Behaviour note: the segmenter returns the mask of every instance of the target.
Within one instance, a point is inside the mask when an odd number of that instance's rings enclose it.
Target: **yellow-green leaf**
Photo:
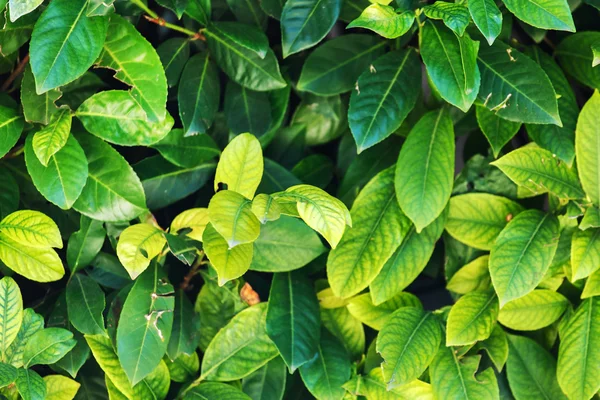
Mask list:
[[[81,384],[65,376],[59,375],[48,375],[43,378],[47,389],[46,400],[71,400],[76,396]]]
[[[8,267],[17,273],[29,279],[39,282],[50,282],[60,280],[64,275],[64,268],[61,260],[55,251],[50,248],[42,248],[30,247],[14,241],[0,232],[0,260]]]
[[[51,247],[62,248],[63,244],[59,229],[52,219],[40,212],[29,210],[21,210],[13,213],[4,218],[0,223],[0,232],[3,236],[28,247],[45,248]]]
[[[23,301],[19,287],[15,281],[10,277],[5,277],[0,280],[0,345],[1,359],[6,361],[6,356],[7,350],[16,338],[20,330],[23,319]]]
[[[253,199],[252,204],[252,211],[256,216],[262,224],[264,224],[269,221],[273,221],[278,219],[281,214],[281,207],[273,198],[273,197],[267,194],[259,194]]]
[[[446,346],[452,346],[467,345],[487,339],[491,333],[498,316],[498,298],[492,290],[481,292],[470,292],[459,299],[452,307],[448,316],[446,335]]]
[[[479,257],[467,264],[457,271],[448,282],[446,288],[454,293],[465,294],[475,291],[486,290],[491,287],[491,280],[488,267],[489,255],[486,255]]]
[[[252,211],[251,201],[239,193],[231,190],[225,190],[219,192],[213,196],[209,203],[208,210],[210,221],[213,226],[220,235],[227,241],[229,248],[233,248],[238,245],[252,242],[256,240],[260,233],[260,222]]]
[[[600,92],[596,91],[583,107],[579,115],[576,128],[575,143],[576,155],[579,177],[583,188],[591,201],[596,205],[600,205],[600,146],[598,146],[598,137],[600,137],[600,124],[597,123],[600,118]]]
[[[66,143],[70,134],[72,117],[70,109],[66,108],[61,108],[59,112],[53,115],[49,124],[33,135],[33,149],[38,159],[43,166],[48,166],[48,163],[51,157],[59,151]]]
[[[185,234],[190,238],[201,242],[203,233],[210,220],[207,208],[194,208],[182,212],[173,219],[170,230],[173,234],[183,229],[187,229],[192,230]]]
[[[224,150],[218,163],[215,177],[214,186],[215,191],[219,189],[220,184],[226,185],[226,189],[239,193],[247,198],[252,199],[262,178],[264,166],[261,146],[259,141],[251,134],[245,133],[237,136],[232,140]]]
[[[500,311],[498,318],[499,322],[511,329],[524,331],[537,330],[546,327],[559,319],[569,304],[569,301],[561,294],[548,290],[540,289],[542,290],[535,290],[523,297],[516,299],[505,304]]]
[[[243,275],[249,268],[252,261],[253,251],[253,244],[249,243],[241,244],[231,248],[223,237],[214,228],[212,224],[208,224],[205,228],[202,239],[207,257],[217,272],[219,279],[219,285],[222,286],[227,282]]]
[[[572,235],[571,250],[571,261],[572,277],[573,281],[585,278],[600,268],[600,229],[596,228],[592,229],[588,229],[584,231],[578,230]]]
[[[126,228],[121,234],[117,246],[117,254],[121,262],[133,280],[140,275],[149,265],[151,260],[155,257],[160,254],[166,242],[163,231],[150,224],[137,224]]]
[[[353,316],[364,324],[376,330],[381,330],[385,325],[395,311],[403,307],[412,307],[423,308],[417,297],[409,293],[401,292],[390,299],[378,305],[374,305],[372,301],[369,293],[367,293],[351,298],[347,306],[348,309]]]

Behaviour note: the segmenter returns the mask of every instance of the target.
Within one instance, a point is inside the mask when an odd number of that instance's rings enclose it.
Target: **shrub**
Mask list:
[[[590,399],[600,391],[600,92],[600,5],[597,0],[503,0],[435,1],[295,0],[0,0],[0,272],[0,398],[29,400],[56,399],[344,399]]]

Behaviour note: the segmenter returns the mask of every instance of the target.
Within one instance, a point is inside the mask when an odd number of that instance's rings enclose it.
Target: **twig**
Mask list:
[[[20,62],[18,65],[8,78],[3,84],[0,89],[2,91],[6,91],[17,77],[22,74],[30,58],[29,54],[27,54]]]
[[[181,284],[180,285],[180,289],[184,291],[188,290],[190,283],[191,279],[196,275],[201,266],[206,264],[207,263],[203,260],[204,256],[204,252],[200,251],[198,256],[196,260],[189,271],[184,278]]]
[[[145,19],[160,26],[162,26],[185,34],[189,36],[191,40],[205,40],[204,36],[200,33],[184,28],[174,24],[169,23],[158,15],[157,13],[153,11],[145,4],[140,0],[132,0],[133,3],[141,9],[148,15],[144,15]]]

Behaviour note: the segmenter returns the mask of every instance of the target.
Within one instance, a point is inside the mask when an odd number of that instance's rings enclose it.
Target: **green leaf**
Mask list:
[[[167,86],[166,76],[158,55],[154,49],[135,28],[130,22],[116,14],[112,14],[102,52],[96,62],[97,66],[116,70],[115,78],[132,87],[130,92],[135,104],[147,115],[149,122],[156,122],[165,120],[166,114]],[[118,114],[126,114],[124,110]]]
[[[185,10],[188,5],[189,0],[158,0],[157,3],[158,3],[162,6],[167,8],[172,11],[177,15],[178,19],[181,19]]]
[[[185,65],[189,59],[190,55],[190,43],[187,39],[179,38],[172,38],[165,41],[157,47],[156,51],[162,63],[169,88],[177,85],[180,81],[180,77]]]
[[[462,37],[470,21],[468,8],[465,5],[457,3],[452,3],[441,1],[436,1],[436,2],[423,8],[424,14],[431,19],[439,20],[443,20],[444,24],[458,35]]]
[[[330,142],[338,137],[342,134],[345,127],[346,109],[339,95],[327,97],[323,97],[310,94],[304,97],[303,101],[296,110],[293,116],[292,125],[287,132],[299,131],[306,134],[305,142],[302,145],[314,146]],[[300,129],[293,128],[298,126]]]
[[[43,0],[10,0],[9,2],[10,16],[10,20],[13,22],[17,20],[21,17],[25,15],[30,13],[39,7],[43,2]]]
[[[241,46],[258,54],[261,59],[264,59],[269,48],[268,38],[262,30],[252,26],[252,22],[239,23],[237,22],[219,22],[218,24],[219,28],[223,35],[232,41],[237,43]],[[254,0],[249,0],[245,5],[250,5]],[[257,21],[256,25],[260,27],[261,23]]]
[[[224,104],[224,112],[227,119],[227,125],[233,134],[237,135],[246,132],[250,132],[258,137],[262,136],[268,131],[271,124],[271,110],[268,93],[254,91],[250,90],[230,81],[227,85]]]
[[[454,293],[465,294],[476,291],[485,291],[491,287],[491,280],[488,267],[489,256],[485,255],[477,258],[464,266],[455,273],[448,282],[446,288]]]
[[[562,30],[571,32],[575,32],[575,28],[568,2],[564,0],[543,0],[539,1],[525,0],[506,0],[504,3],[509,11],[521,20],[532,26],[543,29],[547,29]]]
[[[277,202],[273,198],[273,197],[267,194],[259,194],[253,199],[252,204],[252,211],[259,220],[262,225],[264,225],[268,222],[275,221],[279,219],[281,215],[281,208]]]
[[[600,268],[600,229],[588,229],[584,231],[576,230],[572,238],[571,251],[571,258],[572,280],[574,281],[585,278]]]
[[[283,272],[275,274],[272,281],[266,318],[266,331],[269,337],[274,342],[291,373],[314,357],[318,350],[320,326],[319,305],[312,283],[300,272]]]
[[[0,221],[0,232],[2,236],[11,240],[29,247],[42,248],[54,247],[58,248],[62,248],[63,244],[59,229],[55,222],[43,213],[37,211],[27,210],[20,210],[9,215]]]
[[[291,172],[302,181],[308,184],[324,189],[326,189],[330,182],[332,181],[334,173],[334,165],[332,160],[327,156],[320,154],[311,154],[296,164]]]
[[[0,260],[11,269],[21,275],[29,279],[39,282],[51,282],[61,279],[64,275],[64,268],[60,259],[54,250],[50,248],[31,247],[15,241],[8,237],[0,233]]]
[[[556,159],[550,151],[532,146],[526,146],[513,151],[501,158],[491,164],[499,168],[514,182],[518,185],[530,190],[534,193],[542,191],[547,191],[561,198],[570,199],[582,199],[585,195],[577,178],[576,172],[570,168],[564,163]]]
[[[507,363],[507,375],[511,390],[517,399],[537,398],[554,399],[566,399],[560,388],[556,379],[556,360],[541,346],[533,340],[526,337],[512,335],[508,335],[510,350]]]
[[[408,32],[414,23],[415,15],[413,11],[408,11],[400,13],[396,13],[393,7],[376,3],[370,5],[362,11],[359,17],[355,19],[348,25],[346,29],[353,28],[363,28],[371,30],[383,37],[389,39],[394,39],[403,35]]]
[[[351,371],[350,358],[341,343],[326,330],[322,330],[316,357],[303,365],[299,368],[301,377],[306,387],[312,395],[319,399],[328,400],[340,399],[344,396],[345,390],[341,386],[350,379]]]
[[[261,367],[278,355],[278,351],[267,335],[265,326],[267,303],[259,303],[240,312],[224,327],[216,335],[206,350],[202,363],[202,369],[201,380],[207,379],[221,381],[229,381],[243,378]]]
[[[18,373],[18,369],[11,365],[3,363],[0,363],[0,389],[10,385],[16,381]]]
[[[493,364],[499,371],[503,369],[509,355],[509,348],[507,335],[499,324],[494,324],[494,327],[489,338],[483,341],[477,343],[472,347],[476,353],[483,349],[488,355]]]
[[[24,124],[23,118],[14,108],[5,107],[0,105],[0,157],[2,157],[8,153],[12,149],[19,139],[23,130]]]
[[[86,154],[89,165],[89,177],[81,195],[74,204],[74,208],[82,214],[94,219],[102,221],[129,221],[143,213],[146,208],[144,191],[139,179],[131,167],[119,153],[101,140],[90,135],[78,135],[77,138]]]
[[[600,388],[600,370],[596,367],[600,362],[600,348],[598,342],[600,327],[600,318],[598,314],[600,310],[600,297],[593,297],[583,301],[572,316],[568,320],[568,325],[561,337],[558,356],[557,371],[558,382],[562,390],[568,398],[579,399],[590,399]]]
[[[481,74],[481,84],[478,96],[478,100],[488,109],[495,112],[498,116],[515,122],[562,125],[558,111],[556,93],[548,77],[539,65],[523,54],[497,40],[491,47],[484,46],[479,49],[478,58],[478,63]]]
[[[376,36],[360,34],[349,34],[340,36],[324,43],[311,53],[304,63],[297,87],[301,91],[307,91],[320,96],[330,96],[349,91],[355,87],[355,83],[360,74],[367,70],[370,64],[382,54],[386,43],[379,40]]]
[[[450,197],[452,189],[454,165],[454,130],[448,113],[442,109],[425,114],[412,129],[406,141],[403,145],[396,166],[395,186],[397,199],[403,212],[411,219],[419,233],[442,213]]]
[[[119,360],[130,382],[135,385],[150,374],[157,367],[166,351],[172,328],[174,303],[173,286],[169,284],[165,275],[158,263],[154,263],[139,276],[128,295],[121,312],[117,333],[116,344]]]
[[[584,190],[590,200],[596,205],[600,205],[600,148],[597,143],[597,138],[600,131],[597,121],[600,114],[600,93],[596,90],[591,98],[584,105],[579,116],[577,123],[575,143],[577,164],[579,177]]]
[[[108,337],[101,335],[86,335],[85,338],[90,348],[94,358],[112,384],[123,395],[127,398],[132,398],[134,391],[124,371],[120,364],[114,349],[110,340]]]
[[[227,242],[230,249],[240,244],[250,243],[254,241],[258,238],[260,231],[260,222],[251,210],[251,201],[235,191],[229,190],[225,190],[219,192],[213,196],[209,204],[208,208],[210,220],[212,225]]]
[[[495,40],[500,34],[502,29],[502,14],[495,2],[492,0],[472,0],[468,2],[468,8],[474,23],[486,39],[489,45],[491,46]]]
[[[163,119],[152,123],[147,117],[145,112],[130,92],[118,90],[110,90],[96,94],[84,101],[75,114],[82,123],[87,131],[100,138],[112,143],[124,146],[151,145],[160,141],[170,132],[174,122],[172,117],[168,113]]]
[[[321,189],[308,185],[296,185],[289,188],[284,192],[280,192],[273,197],[282,205],[295,206],[299,215],[306,223],[310,227],[321,234],[327,241],[334,250],[344,234],[345,226],[352,224],[352,219],[348,210],[342,202],[331,196]]]
[[[496,239],[507,223],[523,210],[522,206],[515,202],[503,197],[485,193],[469,193],[450,198],[449,212],[445,227],[449,234],[461,242],[478,249],[491,250]]]
[[[160,254],[166,243],[163,230],[149,224],[142,223],[130,226],[121,233],[116,250],[120,261],[130,275],[132,279],[136,279],[150,264],[151,260]]]
[[[440,324],[432,314],[415,307],[403,307],[394,313],[383,327],[377,338],[377,352],[381,354],[384,360],[382,364],[383,376],[388,390],[404,385],[418,378],[430,364],[438,349],[442,338],[442,330]]]
[[[7,360],[7,350],[17,337],[23,321],[23,301],[19,287],[15,281],[10,277],[5,277],[0,280],[0,353],[3,361]],[[3,372],[0,377],[5,377]],[[3,383],[5,379],[0,379]]]
[[[168,368],[170,377],[172,381],[180,383],[188,382],[196,376],[200,366],[198,354],[194,351],[191,355],[181,354],[175,360],[171,361],[167,357],[163,358]]]
[[[329,32],[338,18],[341,9],[342,1],[338,0],[289,0],[285,2],[280,18],[281,22],[282,44],[283,57],[285,58],[292,54],[296,53],[313,46],[322,40]]]
[[[223,399],[236,400],[251,400],[248,396],[232,385],[216,382],[205,382],[196,387],[193,388],[187,392],[183,398],[183,400],[219,400]]]
[[[84,334],[105,334],[103,312],[106,304],[104,293],[100,287],[94,280],[87,276],[82,274],[74,274],[68,284],[66,290],[66,302],[69,312],[69,320],[77,330]]]
[[[211,18],[211,4],[210,0],[191,0],[188,5],[184,13],[204,26],[207,25]]]
[[[206,53],[199,53],[190,58],[185,65],[178,88],[178,97],[179,113],[184,129],[184,137],[207,132],[213,122],[219,107],[220,93],[220,83],[217,69],[211,61]],[[200,64],[201,68],[197,68]]]
[[[347,307],[350,313],[358,320],[376,330],[381,330],[392,317],[392,314],[398,309],[404,307],[411,307],[422,308],[421,304],[417,297],[409,293],[401,292],[390,299],[378,305],[373,304],[370,295],[367,293],[351,298]]]
[[[479,367],[480,356],[467,356],[459,358],[455,351],[452,347],[446,347],[441,345],[430,367],[430,376],[435,398],[442,399],[471,400],[480,399],[499,400],[499,394],[498,383],[492,368],[488,368],[478,373]]]
[[[419,380],[415,380],[408,384],[388,390],[380,368],[376,368],[369,371],[368,375],[357,375],[343,386],[351,393],[357,395],[365,396],[369,399],[389,400],[402,399],[411,399],[434,400],[431,384]]]
[[[586,211],[579,225],[579,229],[584,230],[584,231],[590,228],[600,228],[600,209],[594,206],[590,206]]]
[[[0,186],[4,189],[0,194],[0,219],[2,219],[18,209],[19,205],[20,197],[19,187],[17,182],[9,171],[5,168],[0,168]]]
[[[258,0],[250,0],[241,2],[233,0],[226,0],[228,7],[235,16],[237,20],[249,25],[255,25],[263,30],[266,26],[267,20],[267,16],[260,7]]]
[[[428,226],[420,233],[416,233],[415,227],[411,225],[402,242],[391,257],[386,262],[378,275],[370,284],[370,294],[374,304],[378,305],[390,299],[410,285],[425,268],[434,250],[435,244],[441,235],[443,231],[447,213],[444,213]]]
[[[530,292],[541,282],[549,267],[558,245],[559,225],[557,218],[551,214],[546,214],[537,210],[527,210],[514,217],[502,231],[491,250],[489,265],[492,282],[500,301],[500,307],[504,306],[507,302],[524,296]]]
[[[43,378],[47,389],[46,400],[72,400],[76,395],[81,385],[77,382],[67,377],[59,375],[48,375]]]
[[[23,108],[23,112],[25,119],[29,122],[35,122],[47,125],[50,121],[51,117],[58,112],[59,108],[54,103],[62,96],[62,92],[58,89],[51,90],[39,95],[36,93],[35,80],[30,66],[28,65],[24,72],[21,87],[21,100]]]
[[[95,16],[109,15],[114,13],[115,9],[114,4],[115,0],[90,0],[86,10],[86,14],[88,17]]]
[[[39,364],[52,364],[59,360],[75,346],[76,342],[73,338],[73,334],[68,330],[60,328],[45,328],[34,333],[29,339],[25,345],[23,352],[23,361],[26,368]]]
[[[259,2],[261,7],[264,12],[275,19],[280,20],[283,7],[285,2],[282,0],[263,0]]]
[[[287,82],[282,78],[277,60],[272,50],[267,51],[266,56],[262,57],[254,51],[249,49],[237,41],[232,39],[227,33],[227,26],[223,26],[217,22],[209,25],[203,32],[205,34],[210,52],[214,57],[217,63],[230,78],[237,83],[252,90],[261,91],[265,91],[283,88],[287,86]]]
[[[23,400],[42,400],[46,399],[47,390],[45,380],[33,370],[23,369],[19,369],[16,381],[16,387]]]
[[[282,400],[286,386],[287,374],[286,366],[281,357],[276,357],[268,363],[243,379],[242,384],[242,390],[253,400]]]
[[[479,91],[480,81],[480,75],[476,60],[479,47],[479,42],[471,40],[468,34],[463,34],[461,38],[438,22],[427,20],[421,30],[420,37],[420,48],[422,57],[427,69],[428,75],[433,85],[439,92],[442,98],[463,111],[467,112],[475,100]],[[463,9],[464,5],[459,7]]]
[[[365,335],[364,328],[361,322],[352,316],[346,307],[336,308],[330,308],[326,309],[321,306],[321,315],[322,325],[340,341],[354,360],[360,359],[365,351]]]
[[[498,317],[498,298],[492,289],[484,292],[472,292],[468,293],[459,299],[452,307],[448,316],[446,335],[446,346],[452,346],[467,345],[487,339],[490,335]]]
[[[358,79],[357,90],[352,92],[348,114],[348,121],[359,153],[382,141],[398,129],[409,113],[414,107],[420,91],[420,83],[421,67],[415,52],[409,49],[402,51],[391,52],[377,59],[368,70],[362,73]]]
[[[101,249],[104,243],[106,235],[106,231],[103,226],[102,222],[91,219],[81,215],[80,222],[80,229],[72,234],[69,239],[67,249],[67,263],[70,269],[72,275],[79,270],[90,265]]]
[[[261,147],[259,142],[252,134],[246,133],[237,136],[229,143],[222,153],[221,158],[218,164],[214,184],[215,191],[219,190],[219,184],[225,184],[227,189],[238,193],[250,199],[254,197],[255,192],[262,178],[264,166]]]
[[[63,148],[66,144],[70,134],[72,117],[71,112],[68,108],[63,108],[51,118],[49,125],[34,134],[32,143],[34,151],[39,161],[44,167],[48,167],[50,158]]]
[[[600,296],[600,271],[598,270],[591,274],[586,281],[581,297],[583,299],[589,298],[595,296]]]
[[[336,295],[343,298],[353,296],[369,285],[380,271],[385,263],[392,255],[401,243],[408,231],[410,223],[402,213],[398,204],[394,187],[394,168],[388,168],[379,174],[369,182],[361,192],[354,203],[351,214],[354,225],[342,238],[339,244],[330,254],[327,261],[327,273],[331,287]]]
[[[197,326],[198,316],[194,313],[194,309],[192,304],[183,290],[177,290],[175,297],[174,320],[170,340],[167,349],[167,354],[171,360],[175,360],[181,356],[196,355],[196,363],[198,360],[195,351],[198,345],[198,331]],[[198,368],[193,373],[194,376]]]
[[[479,127],[485,136],[491,146],[495,159],[502,149],[517,133],[521,127],[521,123],[517,122],[513,122],[497,116],[498,115],[484,107],[476,106],[476,112],[477,122]],[[547,129],[551,126],[543,125],[544,129]],[[534,127],[539,125],[530,125]]]
[[[211,263],[217,272],[219,279],[219,285],[222,286],[227,282],[243,275],[249,268],[252,261],[253,251],[253,247],[252,243],[239,244],[231,249],[226,239],[222,237],[212,224],[208,224],[205,229],[202,236],[203,246],[207,256]]]
[[[36,93],[41,94],[75,80],[90,68],[99,55],[107,33],[108,18],[103,16],[93,17],[85,16],[88,0],[57,0],[49,4],[36,23],[32,35],[30,47],[31,65],[36,85]]]
[[[514,330],[529,331],[541,329],[557,321],[566,309],[569,303],[567,299],[561,294],[548,290],[540,290],[538,289],[531,292],[525,296],[506,303],[500,311],[498,318],[499,322],[505,326]]]
[[[210,221],[207,208],[195,208],[184,211],[173,219],[170,230],[171,232],[176,233],[183,229],[190,229],[191,231],[186,233],[187,236],[192,239],[198,241],[202,241],[202,235],[205,228]]]
[[[2,361],[10,364],[18,368],[23,367],[23,352],[26,344],[34,333],[42,329],[44,325],[44,320],[42,316],[34,312],[32,308],[28,308],[22,311],[22,322],[16,337],[11,344],[6,350],[2,357]]]
[[[83,150],[77,141],[73,136],[69,136],[63,148],[49,158],[48,166],[44,167],[40,162],[35,154],[33,147],[33,136],[29,135],[25,144],[25,159],[27,166],[27,170],[37,190],[49,201],[63,209],[68,209],[72,207],[82,192],[86,184],[88,176],[88,161]]]

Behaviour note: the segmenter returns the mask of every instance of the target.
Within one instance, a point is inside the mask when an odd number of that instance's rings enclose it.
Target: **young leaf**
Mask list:
[[[408,399],[433,399],[433,392],[430,384],[419,380],[415,380],[408,384],[388,390],[387,386],[385,382],[380,368],[374,368],[366,375],[358,375],[344,385],[344,388],[353,394],[381,400]]]
[[[331,287],[337,296],[345,298],[355,295],[367,286],[379,272],[385,263],[398,247],[406,235],[410,224],[407,218],[402,213],[398,204],[394,187],[394,168],[389,168],[379,174],[369,182],[361,192],[354,203],[351,214],[354,225],[342,238],[338,246],[330,252],[327,262],[327,273]]]
[[[225,190],[219,192],[213,196],[209,204],[208,209],[210,220],[212,225],[227,242],[230,249],[240,244],[250,243],[254,241],[258,238],[260,231],[260,223],[252,211],[251,206],[251,201],[235,191],[229,190]]]
[[[38,159],[43,166],[47,168],[51,157],[57,153],[60,149],[64,147],[67,142],[70,133],[72,116],[71,111],[67,108],[63,108],[51,118],[49,125],[34,134],[32,143],[34,151]]]
[[[489,256],[485,255],[477,258],[459,269],[451,278],[447,283],[446,288],[454,293],[465,294],[476,291],[485,291],[491,287],[491,280],[488,266]]]
[[[149,266],[152,259],[161,253],[166,242],[163,231],[152,225],[143,223],[130,226],[121,233],[116,250],[119,259],[133,280],[135,279]]]
[[[27,210],[20,210],[9,215],[0,221],[0,233],[5,237],[26,246],[40,248],[47,248],[49,247],[62,248],[63,244],[59,229],[55,222],[43,213],[37,211]]]
[[[376,3],[370,5],[362,11],[361,15],[350,23],[346,29],[353,28],[363,28],[371,30],[383,37],[389,39],[394,39],[403,35],[409,31],[413,24],[415,19],[415,13],[411,10],[400,13],[396,13],[393,7],[386,5]]]
[[[85,16],[88,0],[57,0],[49,4],[36,23],[33,30],[30,48],[32,72],[35,77],[36,93],[41,94],[75,80],[90,68],[99,55],[107,33],[108,18],[103,16],[93,17]]]
[[[547,29],[562,30],[571,32],[575,32],[575,28],[568,2],[564,0],[544,0],[540,1],[524,0],[505,0],[505,4],[508,10],[521,20],[532,26],[543,29]]]
[[[479,30],[484,36],[491,47],[496,38],[500,35],[502,28],[502,14],[495,2],[492,0],[472,0],[468,2],[468,8],[473,21]]]
[[[18,335],[23,319],[23,301],[19,287],[15,281],[10,277],[5,277],[0,280],[0,352],[2,361],[7,360],[7,351]]]
[[[500,310],[498,317],[499,322],[509,328],[516,330],[528,331],[541,329],[557,321],[566,309],[569,303],[567,299],[561,294],[548,290],[539,289],[533,291],[527,295],[509,302]]]
[[[29,279],[39,282],[50,282],[60,280],[64,275],[64,268],[61,260],[54,250],[50,248],[31,247],[15,241],[0,232],[0,260],[8,267],[19,274]]]
[[[584,190],[590,200],[596,205],[600,205],[600,150],[597,145],[597,138],[600,132],[600,128],[596,122],[600,113],[600,92],[596,91],[586,103],[583,107],[579,116],[577,123],[575,143],[579,177]]]
[[[466,28],[470,21],[468,8],[464,5],[459,3],[453,3],[442,1],[436,1],[436,2],[423,8],[424,13],[429,19],[442,20],[446,26],[456,33],[459,36],[463,36]]]
[[[106,304],[105,299],[105,294],[97,283],[89,277],[83,274],[74,274],[67,286],[66,291],[66,302],[69,314],[69,320],[77,330],[84,334],[88,334],[92,335],[99,334],[105,334],[103,312]]]
[[[468,293],[459,299],[452,307],[448,316],[446,335],[446,346],[451,346],[468,345],[487,339],[490,335],[498,317],[498,298],[492,289],[482,292],[475,291]]]
[[[404,385],[418,378],[425,370],[431,362],[439,347],[442,339],[442,331],[440,323],[433,314],[416,307],[403,307],[394,313],[383,327],[377,338],[377,352],[381,354],[384,360],[382,364],[383,376],[388,390]]]
[[[188,229],[192,231],[186,233],[187,236],[192,239],[198,241],[202,241],[202,235],[206,227],[210,221],[207,208],[193,208],[195,209],[190,209],[183,212],[174,218],[171,224],[170,232],[175,233],[183,229]]]
[[[447,111],[441,109],[425,114],[412,129],[406,141],[403,145],[396,166],[395,185],[398,202],[403,212],[411,219],[419,233],[442,213],[450,197],[452,188],[454,165],[454,131],[451,120]]]
[[[515,135],[519,130],[522,124],[518,122],[513,122],[499,117],[493,112],[484,107],[478,106],[476,108],[476,116],[478,125],[491,146],[493,153],[496,158],[502,149]],[[545,129],[549,128],[548,124],[543,126]]]
[[[250,199],[254,197],[255,192],[262,178],[264,166],[261,147],[259,142],[252,134],[246,133],[237,136],[229,143],[223,152],[217,168],[214,184],[215,191],[219,190],[219,184],[225,184],[227,189],[238,193]]]
[[[419,300],[412,294],[404,292],[400,292],[389,300],[378,305],[374,305],[368,293],[363,294],[350,299],[346,309],[358,320],[376,330],[381,330],[391,318],[393,313],[398,309],[404,307],[414,307],[421,308],[422,306]]]
[[[369,70],[362,73],[358,79],[357,90],[352,92],[348,114],[348,121],[357,146],[358,154],[380,142],[397,130],[415,105],[420,89],[420,83],[421,67],[416,54],[412,49],[401,51],[391,52],[377,59]]]
[[[75,346],[76,342],[71,332],[65,329],[59,328],[45,328],[34,333],[29,339],[25,345],[23,352],[23,362],[26,369],[34,365],[41,364],[52,364],[59,360]]]
[[[252,211],[259,220],[262,225],[264,225],[270,221],[275,221],[279,219],[281,215],[281,208],[279,204],[273,199],[273,197],[267,194],[259,194],[253,199],[252,204]]]
[[[81,385],[77,382],[67,377],[59,375],[48,375],[43,378],[46,385],[47,392],[46,396],[46,400],[70,400],[74,399]]]
[[[551,214],[546,214],[537,210],[527,210],[514,217],[502,231],[491,250],[489,265],[492,282],[500,301],[500,307],[504,306],[507,302],[524,296],[530,292],[541,282],[549,267],[557,248],[559,235],[559,224],[557,218]]]
[[[241,276],[249,269],[253,256],[253,243],[239,244],[232,248],[229,245],[226,239],[222,237],[212,224],[208,224],[204,230],[202,240],[205,252],[212,265],[217,272],[219,279],[219,285],[222,286],[227,282]]]

